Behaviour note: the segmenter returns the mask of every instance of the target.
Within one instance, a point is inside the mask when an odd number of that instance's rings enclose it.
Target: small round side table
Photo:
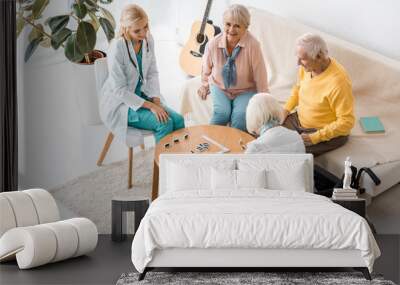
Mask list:
[[[125,212],[133,211],[135,214],[135,232],[136,232],[142,219],[144,216],[149,206],[150,199],[148,197],[140,196],[130,196],[119,196],[113,197],[112,202],[112,241],[122,241],[126,239],[126,234],[127,222],[125,218]]]

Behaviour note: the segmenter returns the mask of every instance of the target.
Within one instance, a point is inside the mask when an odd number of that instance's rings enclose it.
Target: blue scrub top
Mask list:
[[[135,90],[135,94],[145,99],[147,99],[145,95],[142,93],[141,88],[143,84],[141,78],[143,78],[142,63],[142,51],[143,41],[139,51],[136,55],[137,60],[138,64],[138,68],[140,73],[140,77],[136,86]],[[139,120],[137,113],[133,109],[129,108],[128,115],[128,125],[130,121],[131,123],[136,122]]]

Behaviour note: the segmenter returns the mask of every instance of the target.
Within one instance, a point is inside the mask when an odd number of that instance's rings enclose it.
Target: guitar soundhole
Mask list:
[[[198,34],[196,37],[196,39],[199,44],[203,43],[205,39],[205,35],[203,34]]]

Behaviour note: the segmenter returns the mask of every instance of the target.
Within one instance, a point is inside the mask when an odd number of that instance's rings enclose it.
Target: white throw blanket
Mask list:
[[[202,194],[201,196],[195,191],[171,192],[163,195],[153,202],[146,215],[142,221],[134,238],[132,246],[132,262],[138,271],[142,272],[148,263],[152,260],[155,249],[176,248],[247,248],[298,249],[359,249],[367,267],[372,271],[374,260],[380,255],[380,251],[372,234],[368,224],[362,217],[332,202],[328,198],[309,193],[302,192],[261,190],[235,191],[228,195],[214,196]]]

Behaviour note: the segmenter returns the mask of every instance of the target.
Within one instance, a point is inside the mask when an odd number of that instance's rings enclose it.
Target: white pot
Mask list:
[[[97,125],[102,124],[99,113],[99,106],[98,95],[96,91],[96,82],[95,77],[94,64],[89,65],[87,64],[73,64],[73,69],[72,67],[73,74],[72,76],[74,84],[73,90],[76,97],[81,117],[82,123],[85,125]]]

